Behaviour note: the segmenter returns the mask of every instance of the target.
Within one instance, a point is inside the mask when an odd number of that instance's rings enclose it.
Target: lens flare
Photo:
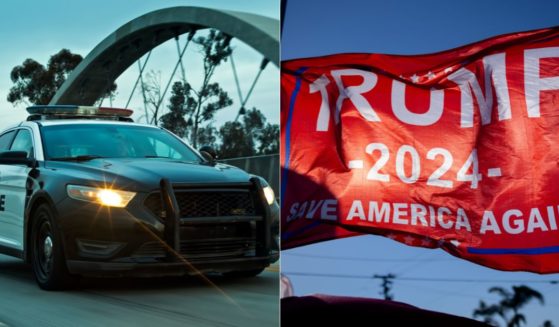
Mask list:
[[[79,200],[97,203],[105,206],[114,207],[126,207],[129,202],[133,199],[136,193],[127,191],[108,189],[110,188],[98,188],[76,185],[68,185],[67,190],[68,195],[72,198]]]
[[[109,206],[122,207],[122,202],[123,204],[122,198],[118,193],[112,190],[101,190],[97,193],[97,197],[101,204]]]

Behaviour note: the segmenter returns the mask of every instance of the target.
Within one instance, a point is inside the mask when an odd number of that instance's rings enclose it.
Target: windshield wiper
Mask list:
[[[166,156],[151,155],[147,155],[143,157],[146,158],[160,158],[171,159],[170,157]]]
[[[147,155],[143,157],[146,158],[159,158],[170,159],[174,161],[177,161],[183,163],[200,163],[200,161],[186,160],[184,160],[173,158],[166,156],[151,155]]]
[[[60,157],[50,158],[50,160],[59,161],[76,161],[78,162],[83,161],[87,161],[104,157],[97,155],[77,155],[79,156],[64,157]]]

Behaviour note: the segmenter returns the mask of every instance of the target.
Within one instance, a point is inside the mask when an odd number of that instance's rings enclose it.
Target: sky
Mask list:
[[[548,318],[559,327],[559,284],[548,281],[559,281],[559,274],[540,275],[531,273],[498,271],[456,258],[443,251],[410,247],[379,236],[360,236],[304,246],[282,252],[281,271],[290,278],[297,296],[316,293],[350,296],[380,298],[381,281],[371,277],[391,273],[396,275],[392,292],[397,300],[427,309],[470,317],[482,298],[486,303],[495,303],[499,298],[487,290],[493,286],[509,288],[513,285],[527,285],[541,292],[545,298],[545,306],[533,301],[524,310],[530,326],[539,326]],[[431,53],[453,48],[497,35],[559,25],[559,1],[447,1],[443,0],[407,1],[346,0],[341,2],[327,2],[316,0],[298,1],[290,0],[287,5],[282,36],[282,60],[354,52],[396,54],[402,55]]]
[[[279,20],[279,0],[242,0],[238,1],[216,0],[167,0],[163,1],[147,0],[109,0],[87,1],[55,0],[44,1],[36,0],[7,0],[2,2],[0,13],[0,41],[4,46],[0,54],[0,130],[24,120],[27,116],[24,103],[14,106],[5,99],[12,84],[10,73],[13,67],[21,64],[27,58],[32,58],[45,66],[50,56],[62,49],[66,48],[85,57],[97,44],[125,23],[144,14],[159,9],[177,6],[194,6],[254,13],[274,18]],[[270,63],[263,72],[247,104],[247,108],[256,107],[263,112],[270,123],[279,123],[279,68]],[[234,49],[234,58],[238,73],[243,95],[247,92],[258,71],[263,55],[235,38],[232,42]],[[159,77],[163,89],[178,58],[175,44],[172,40],[155,49],[144,72],[152,72]],[[216,118],[214,125],[218,126],[235,117],[240,104],[235,85],[233,71],[229,60],[216,69],[215,80],[228,92],[234,103],[231,107],[223,110]],[[117,96],[112,106],[124,107],[138,75],[138,67],[134,64],[117,79]],[[189,46],[184,61],[188,81],[195,85],[201,78],[201,57],[195,47]],[[137,121],[143,122],[141,115],[143,108],[141,95],[137,89],[129,106],[136,111],[134,116]]]

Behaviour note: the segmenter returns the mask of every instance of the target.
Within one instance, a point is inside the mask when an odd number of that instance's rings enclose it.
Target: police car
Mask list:
[[[79,275],[150,276],[219,273],[237,276],[255,276],[278,258],[279,209],[272,190],[265,180],[228,165],[217,163],[209,150],[198,152],[170,132],[158,127],[134,123],[130,120],[131,110],[80,106],[34,106],[27,109],[31,116],[25,121],[0,133],[0,252],[21,258],[30,263],[39,286],[47,290],[69,287]]]

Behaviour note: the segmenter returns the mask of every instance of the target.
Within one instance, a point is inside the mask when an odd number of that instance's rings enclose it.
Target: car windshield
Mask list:
[[[42,126],[42,133],[46,160],[90,160],[96,158],[165,158],[183,161],[190,161],[201,162],[201,158],[191,149],[170,133],[160,129],[135,125],[113,124],[67,124],[63,125]]]

